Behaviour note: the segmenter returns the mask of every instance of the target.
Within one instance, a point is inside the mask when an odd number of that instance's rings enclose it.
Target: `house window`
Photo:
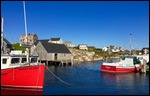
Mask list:
[[[3,59],[2,62],[4,64],[8,63],[7,62],[7,59]]]
[[[11,60],[11,64],[19,63],[20,58],[12,58]]]

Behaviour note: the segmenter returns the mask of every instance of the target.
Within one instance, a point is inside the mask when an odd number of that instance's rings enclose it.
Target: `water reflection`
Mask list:
[[[29,89],[15,88],[1,87],[1,95],[43,95],[43,93],[42,89]]]
[[[148,77],[149,76],[138,73],[126,73],[118,74],[105,72],[101,72],[100,74],[101,78],[102,79],[104,84],[107,86],[109,86],[110,90],[111,88],[115,90],[121,90],[119,91],[118,92],[118,94],[135,94],[136,92],[132,90],[141,91],[142,94],[142,91],[141,90],[147,89],[148,86],[149,88],[149,84],[145,84],[146,81],[147,83]],[[115,93],[117,94],[117,92]]]

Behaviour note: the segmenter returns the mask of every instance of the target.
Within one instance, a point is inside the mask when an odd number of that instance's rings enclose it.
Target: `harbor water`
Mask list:
[[[103,63],[98,61],[96,62],[87,62],[76,64],[75,64],[72,66],[48,66],[45,71],[45,79],[44,86],[42,91],[26,90],[6,89],[1,87],[1,94],[13,94],[11,95],[17,94],[26,95],[24,94],[37,95],[149,95],[149,74],[131,73],[123,73],[119,74],[103,72],[100,71],[100,65]]]

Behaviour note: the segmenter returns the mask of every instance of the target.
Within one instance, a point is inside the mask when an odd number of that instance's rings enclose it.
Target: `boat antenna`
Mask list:
[[[4,18],[1,18],[1,24],[2,22],[1,27],[1,44],[2,42],[1,49],[1,54],[3,54],[3,28]]]
[[[132,55],[132,34],[130,32],[130,55]]]

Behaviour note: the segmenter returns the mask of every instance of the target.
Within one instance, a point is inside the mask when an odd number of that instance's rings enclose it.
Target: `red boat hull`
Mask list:
[[[135,71],[135,67],[121,67],[111,66],[105,65],[101,65],[101,71],[108,72],[119,73],[123,73],[134,72]]]
[[[10,88],[6,87],[5,89],[5,87],[1,87],[1,95],[43,95],[43,91],[40,89],[32,89],[34,88],[30,89],[18,88],[14,87],[16,88]]]
[[[28,88],[43,88],[44,82],[44,81],[45,65],[32,65],[28,66],[25,66],[13,68],[3,69],[1,69],[1,86],[9,87],[13,87]]]

